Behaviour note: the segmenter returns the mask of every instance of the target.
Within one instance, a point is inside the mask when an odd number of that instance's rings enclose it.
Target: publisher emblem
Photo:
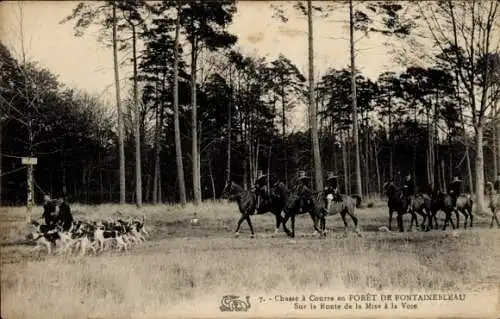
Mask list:
[[[220,310],[223,312],[229,311],[230,312],[237,312],[248,311],[248,310],[251,306],[250,301],[250,297],[246,295],[246,301],[241,300],[239,296],[231,295],[226,295],[222,297],[221,302]]]

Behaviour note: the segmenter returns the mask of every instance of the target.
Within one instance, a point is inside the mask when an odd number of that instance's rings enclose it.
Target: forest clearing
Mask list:
[[[1,318],[187,317],[201,310],[204,317],[266,315],[270,317],[344,315],[365,317],[381,315],[435,317],[485,317],[500,314],[500,104],[500,1],[233,1],[128,1],[109,0],[103,1],[5,1],[0,4],[0,215]],[[420,293],[427,302],[416,304],[413,296]]]
[[[312,235],[312,223],[306,215],[297,219],[297,236],[294,242],[283,233],[274,234],[273,216],[268,214],[252,217],[257,236],[252,239],[246,224],[237,239],[233,233],[238,214],[235,203],[205,203],[201,207],[169,205],[146,206],[142,209],[151,238],[126,252],[107,251],[97,255],[61,257],[56,255],[35,257],[30,251],[33,246],[21,245],[25,223],[25,210],[21,208],[2,208],[1,251],[2,265],[2,315],[6,318],[49,318],[56,310],[58,318],[91,317],[134,317],[161,314],[168,316],[173,305],[179,304],[186,315],[195,315],[187,305],[198,299],[212,297],[212,309],[206,309],[207,313],[217,310],[221,296],[230,293],[252,296],[252,303],[258,294],[274,295],[323,291],[384,291],[411,290],[464,292],[489,291],[498,287],[500,255],[500,231],[488,228],[490,216],[477,216],[476,228],[443,231],[381,232],[379,227],[387,224],[387,209],[383,202],[377,203],[376,207],[359,209],[360,226],[363,236],[358,238],[351,230],[346,236],[340,217],[329,217],[327,221],[328,235],[324,239]],[[136,208],[130,205],[124,209],[113,205],[86,206],[74,204],[73,211],[77,218],[102,218],[113,215],[118,209],[125,215],[134,215]],[[195,210],[200,223],[192,225],[190,221]]]

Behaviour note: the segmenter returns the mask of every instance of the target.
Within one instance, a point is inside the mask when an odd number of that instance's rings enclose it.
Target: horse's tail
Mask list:
[[[356,208],[359,208],[361,205],[362,199],[360,195],[354,194],[350,196],[355,199],[356,204]]]

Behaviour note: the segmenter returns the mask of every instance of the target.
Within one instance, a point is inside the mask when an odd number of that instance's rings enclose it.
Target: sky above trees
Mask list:
[[[0,40],[6,45],[16,58],[21,58],[21,22],[27,59],[36,61],[59,76],[59,80],[67,85],[100,95],[107,104],[114,104],[112,51],[97,40],[97,28],[92,28],[82,37],[75,37],[71,23],[59,24],[62,19],[68,15],[78,2],[69,1],[59,2],[31,2],[27,1],[20,3],[14,1],[0,3],[0,18],[2,22],[0,29]],[[274,17],[270,2],[241,1],[237,4],[238,10],[229,31],[238,36],[237,46],[245,53],[268,58],[269,62],[274,59],[281,53],[291,60],[303,74],[307,74],[307,21],[293,10],[288,12],[289,22],[284,24]],[[315,18],[315,49],[316,79],[324,75],[329,67],[342,68],[349,64],[348,28],[346,23],[342,22],[348,18],[346,10],[340,10],[326,18]],[[357,58],[357,68],[367,77],[375,80],[381,72],[390,69],[398,71],[399,67],[395,64],[383,43],[386,39],[379,35],[375,34],[359,40]],[[293,128],[303,129],[306,125],[305,105],[295,109]],[[132,72],[132,65],[125,65],[121,74],[130,76]],[[122,88],[130,86],[123,75]],[[126,59],[130,57],[122,53],[120,59]]]

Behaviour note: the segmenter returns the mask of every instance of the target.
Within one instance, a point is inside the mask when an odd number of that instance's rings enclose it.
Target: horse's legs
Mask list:
[[[345,227],[345,232],[347,233],[348,226],[345,216],[346,218],[346,211],[344,210],[343,209],[340,213],[342,219]]]
[[[468,228],[467,227],[467,221],[469,216],[467,211],[466,208],[463,208],[459,210],[460,213],[464,215],[464,229]],[[457,224],[459,225],[458,222]]]
[[[295,214],[292,214],[291,219],[292,235],[291,237],[294,238],[295,236]]]
[[[321,234],[321,231],[318,227],[318,221],[322,222],[321,218],[316,216],[314,210],[311,210],[309,213],[310,216],[313,222],[313,227],[315,231]],[[321,228],[321,224],[320,222],[320,226]]]
[[[500,228],[500,223],[498,217],[498,211],[495,210],[493,213],[492,219],[490,227],[494,226],[493,225],[493,219],[495,219],[497,226],[497,228]]]
[[[495,206],[491,208],[492,212],[492,216],[490,226],[490,228],[493,228],[493,222],[495,219],[497,226],[497,228],[500,228],[500,223],[497,215],[498,213],[498,212]]]
[[[253,239],[254,235],[254,232],[250,218],[250,217],[248,214],[245,219],[246,219],[247,223],[248,224],[251,231],[251,236]]]
[[[347,213],[351,218],[354,224],[356,231],[358,227],[358,219],[355,213],[354,208],[350,209],[347,209]]]
[[[428,211],[424,208],[422,208],[422,214],[424,218],[421,225],[421,228],[425,228],[426,231],[429,231],[431,228],[432,230],[432,219],[430,210]],[[425,224],[426,218],[427,220],[427,228],[424,227],[426,227]]]
[[[392,221],[393,213],[392,209],[389,209],[389,230],[392,230]]]
[[[416,215],[412,212],[410,212],[411,216],[410,227],[409,225],[409,230],[412,230],[413,229],[413,225],[414,223],[417,227],[418,225],[418,219]]]
[[[240,219],[238,220],[237,227],[235,231],[236,236],[237,235],[239,231],[241,224],[246,217],[246,215],[242,215]]]
[[[439,229],[439,227],[437,217],[437,212],[436,210],[433,214],[434,224],[434,226],[435,224],[434,229]]]
[[[468,212],[470,223],[470,228],[474,227],[473,226],[473,218],[472,209],[468,210],[470,209],[466,209],[467,213]]]
[[[412,231],[413,229],[413,224],[414,222],[417,227],[418,227],[418,219],[417,215],[414,210],[411,210],[410,213],[412,215],[410,225],[409,231]]]
[[[453,222],[451,220],[451,213],[446,211],[445,212],[445,220],[443,224],[442,230],[445,231],[447,226],[449,220],[452,224],[452,228],[453,226]]]
[[[280,212],[277,212],[275,216],[276,220],[276,226],[275,233],[278,233],[279,232],[279,228],[282,221],[282,216],[281,218]]]
[[[321,232],[326,238],[326,218],[327,217],[323,216],[321,218],[321,228],[322,232]]]
[[[459,213],[457,209],[455,208],[454,207],[455,216],[456,214],[457,224],[457,229],[459,226],[459,218],[460,220],[459,216]]]
[[[405,231],[403,229],[403,222],[402,213],[398,212],[397,211],[398,216],[397,214],[397,220],[399,231],[401,232]]]
[[[289,214],[295,214],[292,212],[288,212],[284,214],[286,215],[284,216],[286,217],[282,218],[282,225],[285,232],[289,237],[292,237],[292,234],[290,230],[286,227],[286,223],[290,217],[291,215]]]

